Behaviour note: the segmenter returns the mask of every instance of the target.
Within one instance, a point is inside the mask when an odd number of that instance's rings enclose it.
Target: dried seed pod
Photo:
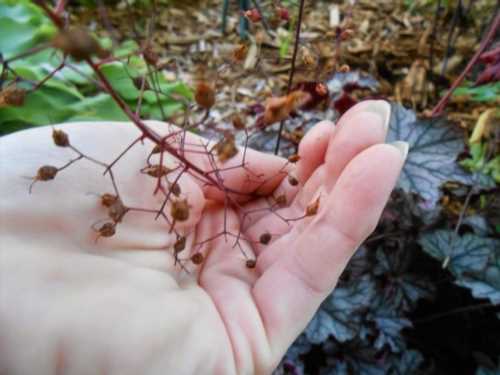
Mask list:
[[[265,109],[263,117],[263,124],[266,126],[285,119],[294,111],[298,109],[308,101],[312,96],[308,93],[300,90],[296,90],[285,96],[279,97],[271,97],[266,100]]]
[[[240,130],[245,129],[245,124],[241,117],[237,114],[234,114],[232,118],[232,123],[233,127],[237,130]]]
[[[279,6],[277,7],[276,8],[276,13],[279,18],[284,21],[289,21],[290,19],[290,17],[288,9],[284,7]]]
[[[174,252],[177,253],[178,253],[184,250],[185,249],[186,241],[186,237],[184,236],[182,236],[178,238],[174,244]]]
[[[188,203],[187,199],[182,199],[180,200],[176,200],[172,202],[171,209],[171,214],[172,218],[176,221],[186,221],[189,217],[189,213],[190,207]]]
[[[89,58],[94,55],[96,55],[101,58],[107,57],[110,53],[103,49],[97,41],[88,31],[81,27],[76,27],[70,29],[61,31],[52,41],[52,45],[72,57],[77,61],[81,61]]]
[[[299,161],[300,160],[300,156],[297,154],[293,154],[288,157],[288,161],[291,163],[295,163]]]
[[[159,55],[153,50],[152,46],[148,45],[143,49],[142,53],[144,58],[144,59],[149,65],[156,66],[159,60]]]
[[[249,48],[248,45],[244,44],[240,44],[233,50],[232,55],[233,60],[234,60],[237,62],[241,62],[245,59]]]
[[[252,259],[248,259],[245,264],[247,268],[248,268],[252,269],[256,267],[256,260]]]
[[[101,195],[101,203],[103,206],[108,207],[112,206],[116,201],[117,203],[118,198],[117,196],[109,193],[105,193]]]
[[[204,262],[204,257],[202,253],[199,252],[192,254],[191,258],[190,258],[194,265],[199,265]]]
[[[297,186],[299,183],[298,179],[295,177],[291,175],[289,175],[288,178],[288,182],[293,186]]]
[[[37,172],[37,175],[35,179],[39,181],[46,181],[54,179],[58,172],[58,168],[53,166],[47,165],[40,167]]]
[[[225,162],[233,157],[238,153],[238,149],[235,143],[234,136],[227,134],[224,138],[215,145],[215,150],[217,154],[218,158],[221,162]]]
[[[344,29],[340,34],[340,38],[343,42],[344,41],[350,38],[354,35],[354,30],[350,29]]]
[[[307,206],[305,214],[307,216],[313,216],[317,214],[319,208],[320,198],[318,197],[315,201]]]
[[[122,201],[118,198],[116,201],[109,206],[108,213],[109,217],[116,223],[121,222],[123,218],[128,211],[129,209],[124,205]]]
[[[27,91],[21,88],[19,88],[15,85],[11,85],[6,88],[0,92],[0,108],[8,106],[19,107],[23,106],[25,99]]]
[[[64,131],[56,129],[53,129],[52,133],[52,137],[55,145],[61,147],[68,147],[70,144],[68,135]]]
[[[348,73],[350,70],[350,69],[349,65],[345,64],[341,65],[338,69],[337,68],[338,72],[344,73]]]
[[[270,243],[272,237],[270,233],[268,232],[266,232],[262,234],[261,235],[259,238],[259,242],[264,245],[266,245]]]
[[[116,224],[112,222],[107,222],[103,224],[98,230],[99,235],[103,237],[109,237],[113,236],[116,232]]]
[[[170,190],[174,196],[179,197],[182,191],[180,185],[176,182],[170,185]]]
[[[152,154],[157,154],[161,152],[161,149],[159,145],[155,145],[152,150],[151,153]]]
[[[215,92],[213,88],[205,82],[199,82],[196,87],[195,94],[195,101],[200,107],[209,110],[215,103]]]
[[[288,203],[287,202],[286,194],[283,193],[283,194],[278,195],[275,199],[276,204],[280,206],[284,206]]]
[[[259,22],[262,18],[262,16],[258,10],[259,9],[254,8],[252,9],[247,10],[244,12],[244,16],[249,19],[252,23]]]
[[[152,165],[146,167],[141,170],[141,172],[146,174],[152,177],[159,178],[164,176],[171,172],[172,171],[163,165]]]

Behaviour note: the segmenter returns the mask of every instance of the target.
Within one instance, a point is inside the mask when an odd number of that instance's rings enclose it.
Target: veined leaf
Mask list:
[[[366,276],[347,286],[343,287],[338,287],[326,300],[321,306],[316,315],[305,330],[306,337],[313,343],[318,343],[324,341],[329,335],[333,335],[338,341],[343,342],[352,339],[360,331],[361,319],[359,313],[368,307],[373,299],[375,294],[375,286],[372,279]]]
[[[424,234],[419,238],[419,242],[426,253],[441,261],[449,259],[448,266],[450,270],[456,277],[460,277],[464,274],[474,273],[483,271],[486,267],[489,258],[494,248],[498,246],[498,240],[478,236],[471,234],[467,234],[463,236],[459,236],[450,230],[438,230],[433,232]]]
[[[387,140],[389,142],[400,140],[408,142],[410,147],[406,162],[397,185],[405,191],[419,194],[428,204],[429,208],[434,208],[441,194],[440,187],[442,183],[452,180],[470,183],[470,178],[456,163],[457,156],[463,150],[464,142],[462,132],[456,127],[447,123],[443,120],[417,120],[415,113],[399,105],[393,104],[390,125]]]

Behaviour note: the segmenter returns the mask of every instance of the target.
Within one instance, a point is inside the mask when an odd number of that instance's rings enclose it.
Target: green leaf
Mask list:
[[[128,118],[108,94],[101,93],[93,97],[86,98],[74,104],[70,107],[74,114],[74,115],[66,119],[66,121],[100,121],[104,120],[115,121],[126,121]]]
[[[500,82],[496,82],[475,87],[471,87],[463,86],[459,87],[454,91],[453,96],[459,97],[462,96],[468,96],[471,100],[479,102],[495,102],[500,95]]]
[[[0,49],[4,58],[9,58],[35,46],[41,42],[49,40],[55,33],[56,29],[44,14],[40,8],[28,1],[0,0]]]
[[[112,86],[123,99],[130,101],[137,100],[139,96],[140,92],[135,86],[133,81],[131,77],[135,77],[137,75],[133,75],[135,71],[125,66],[125,64],[115,62],[101,66],[101,71],[106,77],[110,82]]]

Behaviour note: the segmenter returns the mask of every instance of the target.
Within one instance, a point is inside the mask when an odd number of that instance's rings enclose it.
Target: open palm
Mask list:
[[[53,147],[49,127],[20,132],[0,139],[0,374],[266,374],[272,371],[293,341],[305,327],[322,301],[333,289],[339,276],[357,247],[373,230],[401,169],[406,152],[404,144],[384,145],[390,105],[379,101],[368,101],[357,106],[344,115],[335,128],[328,121],[317,124],[301,142],[298,163],[291,165],[281,158],[248,150],[245,168],[226,169],[222,174],[225,185],[241,191],[253,191],[257,186],[266,197],[224,208],[224,194],[186,174],[180,181],[183,196],[190,204],[190,219],[175,228],[187,235],[187,246],[178,256],[183,259],[196,252],[204,253],[205,261],[200,267],[183,260],[188,272],[175,265],[171,250],[176,238],[164,221],[156,220],[150,212],[130,212],[119,225],[115,237],[96,240],[92,225],[107,214],[95,196],[113,190],[109,179],[102,177],[102,168],[85,160],[61,172],[54,181],[36,183],[31,196],[26,191],[31,177],[42,164],[62,165],[74,155],[71,150]],[[57,126],[69,134],[72,144],[93,157],[109,162],[139,134],[130,124],[80,123]],[[113,168],[125,203],[135,207],[157,207],[162,198],[151,194],[156,181],[139,173],[148,154],[147,148],[137,145]],[[287,220],[303,216],[307,207],[319,199],[319,209],[316,214],[297,221]],[[277,196],[286,196],[285,208],[268,209]],[[283,171],[298,178],[299,186],[292,186]],[[241,163],[241,152],[223,166]],[[256,259],[256,268],[245,267],[245,259]],[[258,242],[264,232],[272,238],[268,244]],[[158,131],[165,128],[163,123],[150,124]],[[236,247],[233,233],[242,236]],[[200,156],[199,167],[208,168]]]

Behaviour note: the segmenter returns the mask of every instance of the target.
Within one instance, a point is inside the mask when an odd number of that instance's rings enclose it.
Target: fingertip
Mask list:
[[[316,124],[305,136],[300,143],[299,148],[299,153],[300,159],[297,163],[297,177],[302,185],[304,184],[316,168],[324,162],[325,154],[329,143],[335,129],[335,125],[331,121],[325,120]]]

